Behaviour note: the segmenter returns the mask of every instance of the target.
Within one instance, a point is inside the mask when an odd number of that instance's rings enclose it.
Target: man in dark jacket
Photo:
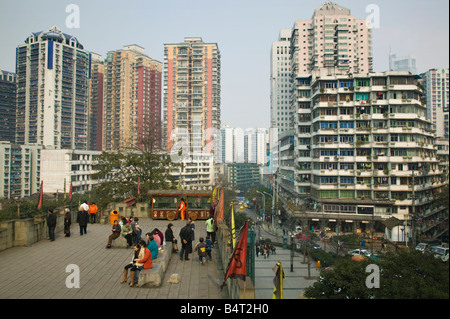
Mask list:
[[[55,239],[56,218],[56,215],[52,210],[48,210],[47,223],[49,233],[50,241],[54,241]]]
[[[173,224],[171,223],[169,223],[165,232],[165,238],[166,242],[170,242],[173,244],[172,248],[173,252],[178,252],[177,240],[174,236],[172,228],[173,228]]]
[[[86,234],[87,232],[87,226],[89,217],[88,215],[88,211],[84,210],[80,210],[77,215],[77,222],[79,223],[80,231],[80,235]]]
[[[183,260],[183,256],[184,256],[184,260],[189,260],[188,256],[192,251],[192,238],[193,232],[189,221],[180,231],[180,238],[182,247],[180,251],[180,259]]]

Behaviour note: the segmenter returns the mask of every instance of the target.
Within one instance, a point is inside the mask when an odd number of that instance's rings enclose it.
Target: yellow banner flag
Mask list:
[[[231,228],[232,244],[232,248],[234,249],[236,242],[236,237],[235,222],[233,206],[232,204],[231,209]]]
[[[274,285],[274,289],[272,299],[283,299],[283,280],[285,277],[281,262],[279,260],[276,265],[272,270],[275,272],[275,276],[273,280]]]

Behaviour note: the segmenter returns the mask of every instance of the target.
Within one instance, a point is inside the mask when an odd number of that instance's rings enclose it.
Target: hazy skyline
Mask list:
[[[315,9],[325,2],[324,0],[221,0],[169,0],[165,1],[143,0],[131,0],[127,2],[99,0],[63,1],[58,0],[36,1],[27,0],[11,1],[0,0],[1,21],[0,69],[15,72],[15,50],[32,32],[45,31],[55,25],[64,32],[74,36],[81,42],[86,50],[100,54],[105,58],[108,51],[119,49],[128,44],[137,44],[145,48],[146,55],[163,63],[164,43],[182,43],[185,37],[202,37],[203,41],[217,43],[221,53],[221,119],[223,124],[241,128],[256,127],[269,128],[270,118],[270,50],[272,42],[277,40],[280,29],[291,28],[296,20],[311,19]],[[449,54],[449,2],[444,0],[420,1],[393,0],[369,1],[342,0],[334,2],[351,10],[351,14],[360,19],[366,18],[371,14],[365,10],[372,3],[380,9],[380,26],[373,31],[374,72],[387,71],[389,66],[389,50],[398,56],[411,55],[417,57],[417,69],[420,74],[431,68],[448,68]],[[74,3],[80,10],[80,28],[71,28],[66,27],[66,18],[71,14],[66,12],[66,7]]]

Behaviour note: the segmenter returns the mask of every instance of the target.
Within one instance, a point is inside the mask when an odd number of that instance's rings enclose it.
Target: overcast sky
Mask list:
[[[15,50],[32,32],[45,31],[56,25],[63,31],[78,38],[86,50],[98,53],[105,57],[108,51],[119,49],[128,44],[137,44],[145,48],[146,53],[152,58],[163,62],[164,43],[184,42],[184,37],[197,36],[202,37],[203,41],[217,43],[221,53],[221,98],[222,122],[234,127],[269,127],[270,91],[269,77],[270,73],[270,53],[271,43],[277,40],[280,29],[292,27],[295,20],[310,19],[315,9],[325,2],[324,0],[130,0],[126,1],[112,0],[47,0],[43,1],[21,0],[0,0],[0,30],[1,34],[0,49],[0,69],[15,72]],[[366,19],[372,12],[365,10],[372,3],[380,9],[380,26],[373,31],[374,71],[379,72],[388,70],[389,49],[398,56],[412,55],[417,58],[418,73],[423,72],[431,68],[449,68],[449,0],[360,0],[340,0],[335,2],[349,9],[359,19]],[[66,6],[76,4],[80,11],[80,28],[69,28],[66,24],[67,17]]]

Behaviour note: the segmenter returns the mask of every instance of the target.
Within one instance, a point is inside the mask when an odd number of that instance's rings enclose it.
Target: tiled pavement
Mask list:
[[[80,236],[77,224],[71,224],[72,236],[66,239],[62,233],[56,233],[56,241],[43,240],[29,247],[16,247],[0,252],[0,299],[27,299],[218,299],[223,298],[219,289],[221,275],[213,253],[213,260],[201,265],[198,261],[196,252],[190,255],[191,261],[181,261],[175,253],[172,256],[161,287],[157,288],[138,288],[119,283],[123,276],[123,268],[132,258],[134,249],[116,248],[106,249],[107,239],[111,232],[111,225],[89,224],[86,235]],[[144,234],[156,227],[164,233],[169,222],[165,220],[140,219],[140,225]],[[80,288],[67,288],[65,280],[73,275],[71,270],[66,271],[66,267],[71,264],[78,265],[80,272]],[[203,220],[196,220],[195,244],[200,236],[206,237],[206,228]],[[179,240],[179,232],[186,222],[178,220],[173,222],[175,235]],[[181,274],[181,282],[177,284],[168,283],[170,275],[175,273]]]
[[[276,254],[272,254],[267,258],[260,256],[256,258],[255,267],[255,279],[256,283],[255,288],[255,299],[272,299],[274,287],[273,281],[275,274],[272,269],[273,269],[278,261],[280,261],[284,271],[285,277],[283,281],[283,299],[298,299],[302,294],[305,288],[314,284],[317,280],[320,272],[316,269],[316,265],[312,262],[308,274],[308,265],[303,262],[303,256],[298,253],[294,253],[293,264],[293,270],[291,273],[291,263],[290,250],[287,249],[277,248]]]

